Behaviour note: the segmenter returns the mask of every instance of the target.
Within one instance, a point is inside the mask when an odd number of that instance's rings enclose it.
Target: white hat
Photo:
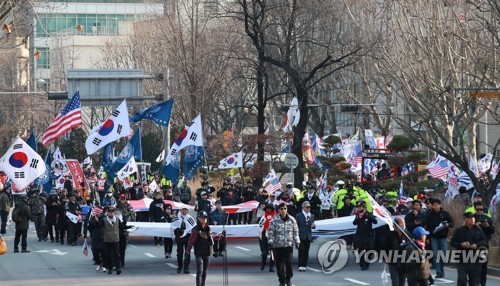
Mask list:
[[[411,198],[407,198],[406,203],[412,202],[415,201]]]

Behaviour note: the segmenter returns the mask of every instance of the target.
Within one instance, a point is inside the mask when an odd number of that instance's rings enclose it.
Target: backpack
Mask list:
[[[20,209],[19,207],[15,207],[13,210],[12,215],[12,220],[16,223],[20,222],[22,219],[21,215],[20,214]]]

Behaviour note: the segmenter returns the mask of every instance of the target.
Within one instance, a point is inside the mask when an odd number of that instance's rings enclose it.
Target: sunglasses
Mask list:
[[[279,210],[287,210],[287,208],[285,207],[281,207],[283,208],[279,208]]]
[[[308,206],[303,207],[309,209],[312,207]]]
[[[479,208],[474,210],[478,211],[484,211],[484,209],[482,208]]]

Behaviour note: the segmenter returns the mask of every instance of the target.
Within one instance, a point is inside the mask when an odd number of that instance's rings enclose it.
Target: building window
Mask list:
[[[37,70],[38,69],[49,69],[50,67],[50,53],[49,48],[37,48],[36,50],[38,57],[36,61]]]
[[[36,29],[37,37],[47,37],[52,33],[77,32],[78,35],[88,35],[92,36],[97,35],[117,35],[119,31],[118,28],[120,21],[125,21],[132,20],[136,17],[132,15],[100,14],[37,14]],[[77,25],[80,25],[81,30],[76,30]]]

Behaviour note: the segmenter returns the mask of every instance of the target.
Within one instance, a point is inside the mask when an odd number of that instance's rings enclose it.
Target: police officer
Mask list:
[[[366,204],[363,200],[357,203],[357,214],[353,222],[357,227],[354,237],[354,247],[357,249],[358,253],[362,253],[363,250],[367,251],[372,249],[373,228],[373,224],[377,224],[376,218],[370,213],[366,211]],[[369,264],[366,260],[365,254],[360,256],[360,264],[361,270],[369,270]]]

